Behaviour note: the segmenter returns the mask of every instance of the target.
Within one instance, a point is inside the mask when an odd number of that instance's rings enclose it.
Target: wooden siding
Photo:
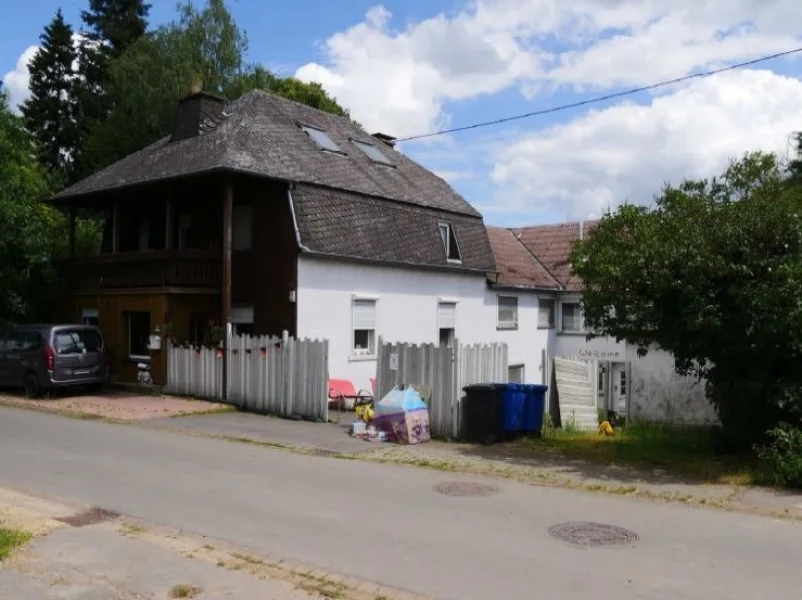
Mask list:
[[[235,204],[251,204],[253,208],[252,250],[234,252],[232,260],[232,304],[254,305],[254,333],[258,335],[279,335],[286,330],[292,336],[296,335],[296,304],[291,301],[290,294],[297,289],[297,244],[285,184],[276,182],[253,180],[239,180],[235,186]]]
[[[71,296],[63,304],[58,320],[65,322],[80,322],[84,309],[94,309],[98,311],[99,326],[103,334],[109,355],[109,365],[112,379],[123,382],[136,382],[138,361],[128,358],[128,335],[126,314],[130,312],[146,312],[150,314],[151,327],[163,327],[165,323],[171,323],[179,342],[188,339],[190,332],[190,321],[193,316],[204,321],[211,319],[220,320],[220,305],[219,296],[211,294],[172,294],[143,291],[131,293],[111,293]],[[162,384],[166,382],[166,343],[162,343],[162,350],[151,352],[152,375],[155,383]]]

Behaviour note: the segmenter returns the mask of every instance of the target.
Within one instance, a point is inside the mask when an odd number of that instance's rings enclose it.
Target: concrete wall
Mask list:
[[[518,296],[518,330],[498,330],[497,325],[497,292],[489,289],[482,274],[461,274],[324,260],[301,256],[298,261],[297,324],[299,337],[329,339],[329,377],[350,379],[355,386],[369,389],[369,377],[375,377],[376,358],[352,355],[352,303],[355,296],[376,299],[376,319],[377,335],[388,341],[418,343],[438,343],[437,309],[439,301],[456,301],[456,337],[463,343],[507,342],[509,349],[509,365],[524,364],[526,382],[537,383],[541,382],[541,356],[548,343],[549,331],[537,329],[537,296],[530,292],[502,294]]]

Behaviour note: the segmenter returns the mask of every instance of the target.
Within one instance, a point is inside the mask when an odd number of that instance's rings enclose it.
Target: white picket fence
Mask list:
[[[328,344],[327,340],[311,340],[262,336],[254,337],[245,335],[230,337],[228,356],[228,395],[226,402],[247,411],[320,421],[328,421]],[[192,396],[223,402],[222,366],[223,354],[221,350],[205,348],[200,349],[171,347],[168,351],[167,393]]]
[[[452,347],[429,344],[385,343],[380,340],[377,364],[376,387],[377,398],[381,398],[397,384],[417,384],[428,387],[432,394],[429,402],[430,428],[432,435],[447,438],[459,438],[461,417],[460,406],[464,386],[477,383],[506,383],[508,378],[508,348],[504,343],[463,345],[456,341]]]

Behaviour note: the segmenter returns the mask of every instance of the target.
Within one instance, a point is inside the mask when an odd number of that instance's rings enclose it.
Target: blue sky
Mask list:
[[[802,46],[802,13],[795,0],[571,0],[390,0],[385,2],[300,0],[228,0],[234,16],[250,37],[249,59],[281,73],[321,82],[367,129],[404,137],[541,109],[651,83]],[[402,150],[449,181],[494,224],[513,225],[592,217],[623,202],[648,203],[667,181],[715,175],[731,158],[754,148],[785,153],[790,132],[802,130],[802,53],[796,56],[622,100],[401,145]],[[0,76],[16,100],[25,97],[25,66],[44,26],[59,7],[74,26],[89,0],[31,0],[6,6],[0,25]],[[152,0],[151,23],[155,26],[175,17],[175,0]]]

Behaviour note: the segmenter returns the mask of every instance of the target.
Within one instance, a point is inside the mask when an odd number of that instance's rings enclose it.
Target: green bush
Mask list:
[[[756,447],[756,451],[759,459],[761,476],[765,483],[776,486],[802,489],[802,430],[786,423],[782,423],[767,433],[768,441]]]

